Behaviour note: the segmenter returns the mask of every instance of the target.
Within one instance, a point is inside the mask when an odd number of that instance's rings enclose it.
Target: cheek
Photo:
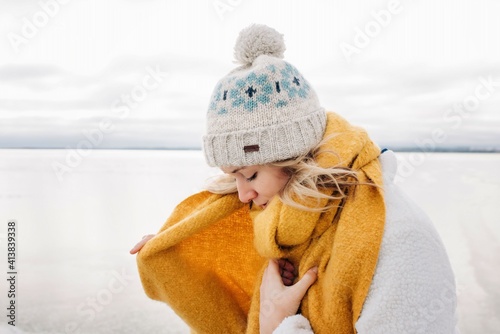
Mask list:
[[[280,186],[280,190],[281,190],[287,185],[289,178],[288,176],[284,176],[281,180]]]
[[[279,175],[274,180],[273,187],[274,195],[278,194],[285,186],[287,184],[288,178],[287,176]]]

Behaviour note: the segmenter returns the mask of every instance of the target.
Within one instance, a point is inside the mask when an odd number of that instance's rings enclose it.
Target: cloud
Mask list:
[[[82,138],[82,131],[97,128],[101,119],[112,119],[117,130],[102,143],[102,148],[147,148],[200,147],[206,106],[216,81],[233,67],[191,58],[163,55],[154,57],[119,57],[94,76],[82,76],[54,66],[42,65],[3,65],[0,71],[0,147],[74,147]],[[329,65],[305,74],[317,91],[323,106],[339,113],[354,123],[366,127],[377,141],[400,147],[415,146],[415,141],[427,136],[439,127],[450,134],[444,145],[452,146],[460,142],[460,136],[471,138],[470,143],[488,146],[490,142],[498,142],[495,134],[500,125],[500,118],[496,112],[500,103],[500,87],[479,105],[476,111],[460,115],[460,121],[450,122],[445,117],[454,104],[461,103],[469,96],[473,96],[481,78],[491,77],[500,80],[500,69],[497,64],[472,65],[468,67],[438,69],[427,66],[395,68],[375,63],[354,68],[345,68]],[[163,73],[162,82],[156,89],[146,90],[140,101],[130,101],[130,96],[141,91],[145,76],[154,69]]]

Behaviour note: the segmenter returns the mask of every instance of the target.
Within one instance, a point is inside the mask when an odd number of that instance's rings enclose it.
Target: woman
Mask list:
[[[335,113],[325,112],[311,86],[294,66],[282,60],[285,48],[282,35],[267,26],[253,25],[241,32],[235,47],[235,57],[242,65],[221,79],[214,89],[207,115],[207,133],[204,137],[204,154],[209,165],[220,167],[225,174],[209,186],[207,191],[191,196],[178,206],[157,235],[145,237],[131,252],[140,251],[137,259],[142,282],[148,296],[168,303],[194,331],[202,333],[401,333],[454,333],[456,325],[455,313],[456,299],[453,274],[444,248],[435,230],[424,213],[402,194],[392,181],[397,170],[393,152],[382,153],[362,129],[353,126]]]

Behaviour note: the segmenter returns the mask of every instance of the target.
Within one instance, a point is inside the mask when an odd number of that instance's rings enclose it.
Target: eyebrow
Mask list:
[[[247,168],[245,167],[242,167],[238,168],[232,171],[231,174],[233,174],[241,170]]]

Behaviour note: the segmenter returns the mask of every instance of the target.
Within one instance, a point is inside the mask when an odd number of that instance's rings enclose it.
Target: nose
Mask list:
[[[240,201],[244,203],[248,203],[257,197],[257,193],[246,180],[237,180],[236,183],[239,197]]]

